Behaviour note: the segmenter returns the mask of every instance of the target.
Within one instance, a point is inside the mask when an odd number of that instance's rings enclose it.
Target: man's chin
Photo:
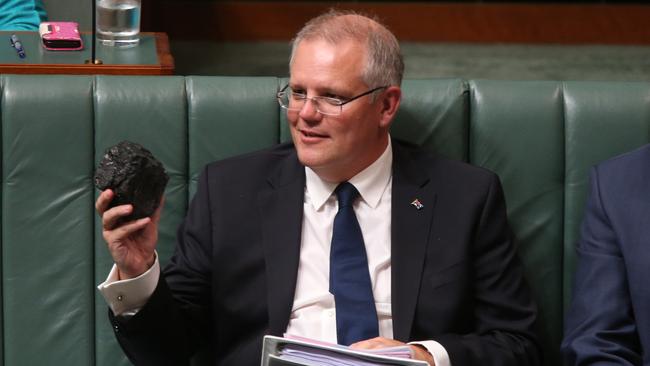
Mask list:
[[[320,149],[307,148],[301,147],[303,148],[297,147],[298,158],[302,165],[309,167],[313,169],[316,169],[321,166],[325,164],[325,153]]]
[[[318,168],[321,164],[321,160],[316,157],[315,157],[308,155],[304,155],[298,154],[298,158],[301,164],[308,167],[313,168],[311,169]]]

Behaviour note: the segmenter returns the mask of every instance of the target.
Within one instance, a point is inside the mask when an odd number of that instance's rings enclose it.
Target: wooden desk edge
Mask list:
[[[173,75],[173,69],[163,68],[157,65],[100,65],[78,64],[59,64],[55,65],[49,64],[32,64],[28,65],[16,64],[4,64],[0,66],[0,74],[56,74],[79,75],[169,75]]]
[[[173,57],[170,50],[168,35],[165,33],[159,32],[154,33],[156,41],[156,50],[162,74],[165,75],[172,75],[175,67]],[[148,33],[142,33],[145,34],[150,34]]]

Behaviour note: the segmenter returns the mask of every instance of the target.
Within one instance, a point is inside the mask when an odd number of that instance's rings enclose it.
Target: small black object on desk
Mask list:
[[[18,38],[14,33],[10,37],[11,46],[16,49],[17,52],[20,58],[22,59],[26,57],[26,54],[22,45],[22,44]]]

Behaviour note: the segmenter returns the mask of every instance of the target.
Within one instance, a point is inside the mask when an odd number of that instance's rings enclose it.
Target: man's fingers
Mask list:
[[[133,209],[132,205],[121,205],[112,208],[104,212],[102,216],[102,225],[104,230],[112,230],[116,227],[118,220],[132,213]]]
[[[113,241],[111,239],[118,240],[124,238],[137,232],[143,229],[147,225],[151,222],[151,218],[147,217],[133,221],[129,222],[114,229],[108,236],[107,241]]]
[[[165,199],[164,194],[161,198],[158,206],[151,217],[152,221],[158,223],[160,219],[162,210],[164,205]]]
[[[375,338],[364,340],[359,342],[353,343],[350,347],[354,349],[375,349],[406,345],[405,343],[395,340],[382,337],[375,337]],[[432,366],[436,366],[432,356],[425,347],[418,345],[408,345],[413,351],[414,359],[425,361]]]
[[[114,194],[112,190],[108,189],[102,191],[98,197],[96,201],[95,206],[96,210],[100,217],[102,217],[104,213],[108,208],[113,198]]]
[[[354,343],[349,347],[356,349],[374,349],[390,347],[402,345],[405,343],[382,337],[376,337],[374,338],[365,340]]]

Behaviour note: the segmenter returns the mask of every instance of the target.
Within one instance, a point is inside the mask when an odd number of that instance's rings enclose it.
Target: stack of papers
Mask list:
[[[292,366],[296,365],[307,366],[380,366],[384,365],[405,366],[427,366],[426,362],[413,360],[410,347],[402,346],[371,350],[359,350],[340,345],[327,343],[309,339],[291,336],[286,338],[270,336],[265,336],[261,366]]]

